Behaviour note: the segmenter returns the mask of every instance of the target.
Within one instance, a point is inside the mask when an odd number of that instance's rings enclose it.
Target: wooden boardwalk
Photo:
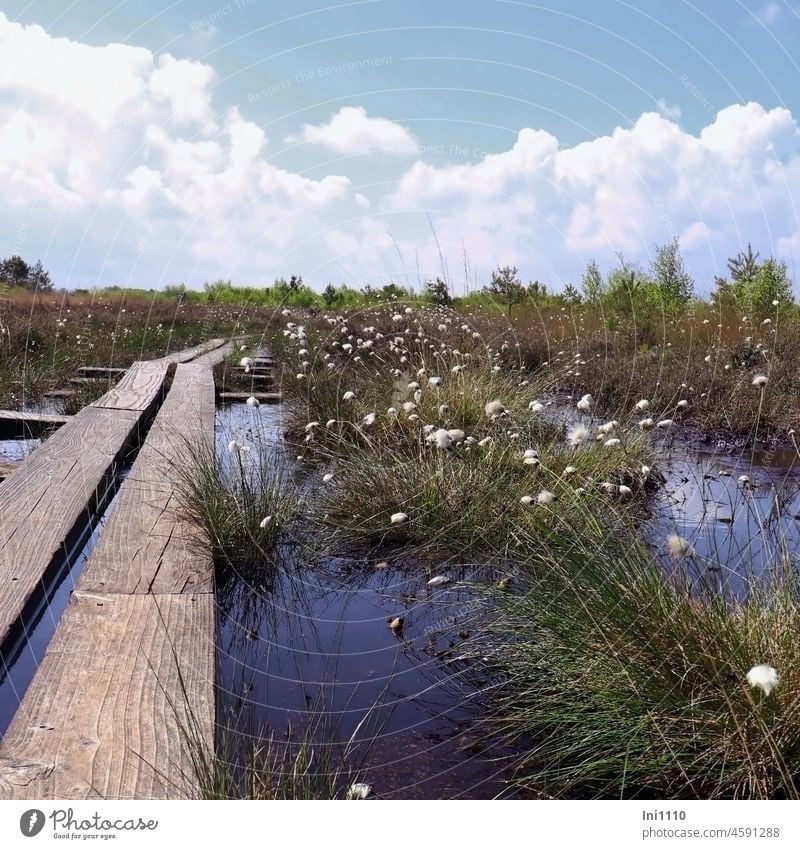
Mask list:
[[[0,439],[26,439],[38,437],[43,433],[61,426],[67,423],[71,417],[67,416],[19,411],[0,410]]]
[[[183,519],[177,507],[176,493],[187,448],[214,440],[214,365],[225,357],[231,348],[219,340],[160,360],[134,364],[104,396],[72,418],[0,485],[0,643],[20,619],[74,530],[79,526],[101,483],[147,421],[155,406],[159,408],[127,478],[120,488],[104,530],[78,582],[49,647],[0,746],[0,798],[50,799],[191,797],[198,793],[185,731],[209,750],[213,749],[215,665],[213,574],[211,558],[197,529]]]

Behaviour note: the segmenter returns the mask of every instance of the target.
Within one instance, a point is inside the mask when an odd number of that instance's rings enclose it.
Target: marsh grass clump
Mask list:
[[[333,539],[346,545],[403,546],[413,549],[418,556],[518,559],[525,556],[527,540],[536,539],[536,546],[546,546],[552,538],[575,533],[576,524],[565,523],[565,516],[576,518],[589,509],[603,511],[620,499],[620,484],[627,480],[641,495],[649,484],[639,471],[648,450],[642,437],[634,435],[618,453],[595,441],[575,450],[560,438],[547,443],[533,442],[538,429],[513,431],[511,437],[501,424],[491,423],[477,434],[495,433],[488,443],[473,437],[471,443],[442,449],[419,442],[405,452],[387,450],[338,458],[335,483],[318,494],[312,504],[314,517],[324,527],[334,532]],[[392,522],[392,515],[402,511],[408,519],[400,524]],[[637,508],[633,505],[624,508],[633,516]],[[539,449],[522,447],[538,443]]]
[[[256,449],[234,440],[229,441],[227,450],[217,452],[212,445],[186,445],[187,462],[181,473],[179,495],[188,517],[202,528],[209,544],[218,570],[232,568],[249,572],[273,564],[276,548],[282,533],[286,532],[299,510],[299,500],[281,452],[269,448],[265,439],[259,440]]]
[[[490,664],[505,680],[497,692],[493,721],[507,741],[523,741],[527,752],[519,767],[517,781],[534,792],[547,797],[798,798],[800,748],[800,645],[796,637],[800,623],[800,598],[796,578],[787,576],[768,585],[753,586],[745,600],[727,600],[717,593],[690,594],[682,581],[673,581],[656,566],[648,549],[623,535],[618,540],[596,533],[590,546],[578,546],[565,556],[554,558],[516,594],[498,594],[500,617],[494,625]]]
[[[279,741],[273,732],[254,737],[234,731],[222,732],[217,752],[211,753],[193,747],[193,759],[199,787],[199,796],[203,799],[289,800],[315,799],[326,800],[368,797],[367,785],[360,781],[362,756],[353,739],[340,743],[322,713],[312,717],[297,739]],[[358,796],[353,795],[352,787],[359,791]]]

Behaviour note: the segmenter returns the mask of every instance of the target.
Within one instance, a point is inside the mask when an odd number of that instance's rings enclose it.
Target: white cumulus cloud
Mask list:
[[[305,124],[299,136],[292,136],[286,141],[295,141],[302,140],[309,143],[320,144],[340,154],[361,154],[377,151],[401,155],[413,154],[417,146],[413,135],[401,125],[384,118],[368,116],[364,107],[343,107],[333,115],[328,123],[317,125]]]
[[[522,128],[507,149],[467,161],[434,164],[417,155],[417,141],[407,129],[357,106],[341,108],[327,123],[298,130],[310,167],[321,145],[343,155],[373,151],[412,152],[417,161],[396,160],[397,180],[386,189],[354,189],[350,178],[332,173],[313,179],[274,164],[265,129],[212,96],[216,75],[212,66],[125,45],[92,46],[14,23],[0,15],[0,232],[14,235],[15,249],[31,260],[41,257],[59,286],[116,283],[157,287],[181,281],[196,285],[218,277],[258,283],[295,272],[319,287],[328,282],[411,281],[441,273],[443,261],[458,288],[465,250],[480,284],[496,264],[515,263],[526,278],[537,278],[555,288],[577,280],[590,257],[608,266],[619,251],[646,264],[655,246],[678,235],[701,289],[726,270],[726,260],[750,240],[762,256],[774,252],[791,263],[800,260],[800,131],[790,111],[749,102],[725,108],[695,134],[657,112],[644,113],[631,125],[567,148],[543,128]]]

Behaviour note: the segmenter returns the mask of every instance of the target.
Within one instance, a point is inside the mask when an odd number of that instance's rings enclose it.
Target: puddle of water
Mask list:
[[[408,563],[377,570],[366,564],[330,558],[319,564],[293,563],[290,550],[267,589],[250,585],[242,575],[230,575],[219,583],[217,605],[223,723],[256,736],[273,732],[277,741],[298,742],[312,717],[321,705],[340,742],[348,739],[368,716],[368,730],[358,738],[373,737],[362,776],[383,798],[490,798],[504,792],[505,767],[495,760],[509,757],[509,752],[482,749],[479,692],[464,676],[465,666],[459,655],[459,631],[467,631],[477,597],[467,580],[429,589],[425,572]],[[233,404],[218,411],[218,451],[227,453],[227,441],[233,437],[257,450],[267,432],[275,444],[282,431],[279,407],[250,408]],[[396,636],[387,625],[389,618],[404,616],[403,632]]]
[[[330,558],[321,564],[292,563],[291,549],[267,589],[250,585],[244,576],[230,575],[219,586],[218,615],[223,721],[255,736],[273,731],[278,741],[298,740],[309,717],[321,703],[342,739],[347,739],[376,702],[382,705],[375,718],[381,730],[369,755],[364,776],[381,796],[400,798],[490,798],[503,792],[511,752],[482,750],[480,694],[464,673],[468,665],[459,659],[459,631],[469,631],[477,597],[467,575],[441,588],[430,589],[423,571],[401,562],[378,572],[365,563]],[[677,532],[690,539],[698,555],[688,567],[693,584],[743,597],[752,578],[761,579],[779,564],[783,545],[795,553],[800,547],[800,467],[794,468],[795,457],[771,451],[735,456],[703,452],[672,444],[670,436],[652,435],[663,456],[658,465],[668,480],[655,497],[644,532],[668,569],[675,569],[663,547],[666,534]],[[227,441],[234,437],[256,451],[268,444],[277,447],[282,431],[280,407],[249,408],[241,403],[218,410],[218,450],[227,457]],[[394,636],[386,621],[397,614],[406,617],[402,637]],[[743,487],[737,478],[748,474],[753,486]],[[721,564],[721,572],[707,570],[710,563]]]
[[[782,454],[785,466],[776,465],[776,454],[772,451],[726,455],[675,447],[658,466],[668,479],[656,497],[653,527],[656,532],[656,547],[663,551],[663,539],[666,534],[675,532],[690,540],[697,553],[695,567],[700,577],[709,564],[720,567],[719,573],[711,576],[713,585],[740,598],[744,597],[752,581],[760,581],[781,570],[787,554],[797,568],[796,554],[800,549],[800,470],[795,452]],[[740,482],[740,476],[747,476],[749,483]]]
[[[26,458],[33,450],[41,444],[41,439],[38,438],[34,439],[0,440],[0,462],[20,462]]]

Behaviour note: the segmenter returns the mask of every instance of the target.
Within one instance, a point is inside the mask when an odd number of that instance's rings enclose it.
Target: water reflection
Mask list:
[[[472,573],[451,571],[452,583],[428,588],[428,575],[413,564],[399,562],[377,563],[351,559],[325,558],[312,563],[303,562],[304,548],[287,539],[272,574],[260,578],[222,569],[218,586],[218,625],[223,723],[255,736],[271,730],[282,740],[300,743],[304,729],[323,706],[341,742],[355,735],[368,750],[364,776],[382,797],[414,798],[491,797],[504,793],[509,753],[489,745],[481,729],[480,688],[466,677],[465,657],[460,646],[469,635],[476,612],[483,603]],[[218,410],[218,451],[227,450],[227,440],[236,438],[256,451],[273,448],[281,433],[280,408],[237,405]],[[403,629],[398,635],[388,627],[388,620],[402,615]]]

